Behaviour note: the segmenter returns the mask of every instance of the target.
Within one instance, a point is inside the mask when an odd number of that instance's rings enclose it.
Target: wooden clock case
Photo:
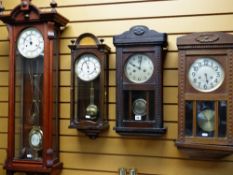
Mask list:
[[[7,26],[9,34],[9,91],[9,107],[8,130],[8,137],[7,158],[4,167],[7,171],[7,175],[11,175],[17,172],[24,172],[28,174],[48,174],[55,175],[59,174],[63,165],[59,160],[59,128],[58,113],[59,87],[58,89],[59,81],[59,74],[58,70],[59,66],[59,45],[60,27],[64,26],[68,23],[67,19],[56,12],[55,8],[57,4],[51,3],[52,8],[52,12],[41,12],[38,8],[31,4],[31,0],[22,0],[20,5],[16,6],[10,14],[4,14],[0,15],[0,18]],[[30,159],[30,155],[25,152],[26,148],[25,147],[29,147],[27,139],[30,134],[29,131],[31,126],[28,120],[26,113],[29,103],[34,103],[30,99],[32,95],[31,92],[32,87],[30,87],[26,76],[20,80],[23,84],[22,86],[24,90],[22,100],[23,104],[20,108],[21,111],[22,123],[17,121],[19,121],[17,114],[18,110],[17,105],[19,98],[17,94],[20,93],[16,90],[18,87],[18,78],[16,75],[16,71],[18,57],[17,44],[17,38],[23,30],[31,27],[36,28],[42,34],[44,41],[43,64],[41,68],[43,85],[41,87],[42,92],[41,99],[40,127],[43,131],[42,148],[40,152],[40,158],[37,160]],[[22,132],[22,143],[17,143],[19,132]],[[17,149],[22,146],[21,151],[22,155],[17,156]],[[23,57],[22,59],[26,60],[25,64],[31,60]],[[25,65],[21,68],[24,69]],[[28,154],[25,157],[24,154]]]
[[[102,39],[99,40],[96,36],[90,33],[84,33],[78,37],[76,41],[72,41],[73,43],[69,47],[71,50],[72,63],[71,70],[71,113],[70,128],[76,128],[81,131],[85,133],[91,138],[96,138],[99,133],[109,128],[108,117],[108,81],[109,77],[107,72],[109,67],[109,59],[110,47],[103,43]],[[84,54],[89,54],[95,56],[98,60],[100,64],[100,74],[94,80],[88,81],[84,81],[77,77],[75,73],[75,65],[80,59]],[[98,113],[97,114],[96,119],[93,120],[84,118],[87,114],[86,110],[90,103],[91,94],[90,89],[92,83],[93,85],[93,95],[95,100],[93,100],[98,109]],[[85,41],[89,40],[90,44],[86,44]]]
[[[219,32],[204,32],[202,33],[195,33],[184,36],[177,39],[177,44],[179,52],[179,92],[178,127],[178,138],[176,142],[177,147],[190,155],[190,156],[200,158],[209,158],[220,157],[231,154],[233,151],[233,37],[232,35]],[[219,88],[211,92],[201,92],[193,89],[188,80],[188,70],[190,65],[198,58],[210,58],[220,63],[225,72],[225,79]],[[198,133],[199,127],[198,129],[197,112],[197,104],[203,101],[212,102],[215,104],[214,108],[215,116],[214,129],[211,136],[204,132],[200,136]],[[189,114],[188,101],[191,102],[193,111]],[[188,134],[188,128],[191,127],[190,132]],[[188,117],[192,117],[190,123]],[[220,104],[224,104],[222,106],[220,109]],[[225,117],[225,120],[221,119]]]
[[[153,30],[150,30],[148,27],[139,25],[140,26],[134,26],[127,31],[120,35],[114,36],[113,41],[116,48],[116,78],[117,82],[116,97],[116,125],[115,129],[117,133],[124,135],[154,136],[157,136],[165,133],[167,129],[163,127],[163,94],[163,62],[165,52],[164,48],[167,44],[167,38],[165,33],[159,33]],[[141,54],[145,55],[150,58],[154,67],[154,70],[152,75],[146,82],[142,83],[135,83],[127,79],[124,72],[126,63],[129,58],[135,54]],[[132,106],[133,102],[136,98],[146,100],[146,116],[141,116],[144,118],[141,120],[135,120],[132,111]]]

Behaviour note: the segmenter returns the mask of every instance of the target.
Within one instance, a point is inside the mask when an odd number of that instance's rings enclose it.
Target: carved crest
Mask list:
[[[205,43],[214,42],[218,40],[219,38],[219,36],[215,34],[209,34],[211,33],[207,34],[202,34],[197,37],[196,40],[197,41],[201,43]]]

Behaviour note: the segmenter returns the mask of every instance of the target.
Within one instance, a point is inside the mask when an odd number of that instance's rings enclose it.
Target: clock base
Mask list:
[[[176,141],[176,145],[182,152],[195,159],[207,159],[222,158],[229,155],[233,153],[233,147],[231,146],[225,145],[219,146],[221,145],[215,145],[201,144],[197,144],[185,143],[178,141]]]
[[[10,162],[12,163],[6,162],[4,168],[5,170],[6,168],[7,175],[12,175],[17,172],[23,172],[27,173],[27,175],[33,174],[48,175],[59,175],[63,167],[63,163],[59,162],[58,162],[54,164],[50,167],[44,167],[43,164],[39,163],[31,162],[24,161],[25,165],[27,165],[27,168],[25,168],[22,162]]]
[[[71,128],[76,128],[80,131],[83,132],[92,139],[96,139],[96,138],[99,134],[101,132],[108,129],[109,127],[109,125],[107,121],[101,122],[99,123],[94,121],[88,120],[84,120],[77,123],[70,123],[72,124],[68,127]]]
[[[160,136],[166,133],[167,128],[140,128],[124,127],[115,127],[114,130],[118,133],[122,135],[126,135],[127,137],[127,135],[138,136]]]

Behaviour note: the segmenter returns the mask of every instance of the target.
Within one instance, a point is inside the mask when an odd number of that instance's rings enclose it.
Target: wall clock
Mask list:
[[[232,70],[233,62],[233,36],[231,35],[219,32],[207,32],[205,33],[196,33],[181,37],[177,39],[177,44],[179,51],[179,109],[178,138],[176,143],[179,148],[188,152],[191,156],[195,156],[204,158],[209,157],[220,157],[232,153],[233,149],[232,145],[233,143],[233,110],[232,100],[233,94],[232,88],[233,84],[233,74]]]
[[[164,49],[167,43],[166,34],[157,32],[149,29],[145,26],[134,26],[129,30],[120,35],[114,36],[114,44],[116,47],[116,57],[117,61],[116,69],[117,91],[116,95],[117,97],[116,108],[118,109],[116,115],[116,125],[115,129],[119,134],[128,135],[144,135],[153,136],[160,135],[166,132],[166,128],[163,127],[162,92],[163,81],[162,73]]]
[[[9,109],[8,132],[8,142],[7,157],[4,168],[6,169],[8,175],[18,172],[47,174],[51,174],[55,175],[59,173],[62,167],[62,163],[59,160],[58,154],[59,150],[58,110],[59,86],[59,44],[60,28],[66,25],[68,20],[55,11],[56,4],[54,0],[51,4],[52,12],[42,12],[32,4],[30,0],[22,0],[20,4],[9,14],[0,16],[0,19],[7,25],[9,33],[9,42],[10,46],[9,61],[10,62],[9,73],[10,80],[9,87]]]
[[[76,41],[71,41],[74,43],[68,47],[71,49],[72,64],[71,69],[71,113],[70,128],[76,128],[81,131],[85,133],[91,138],[96,138],[100,132],[109,128],[108,119],[108,73],[107,75],[108,67],[108,61],[109,57],[110,49],[107,45],[103,44],[103,40],[99,41],[97,37],[90,33],[84,33],[78,37]],[[93,41],[90,43],[85,43],[85,40]]]

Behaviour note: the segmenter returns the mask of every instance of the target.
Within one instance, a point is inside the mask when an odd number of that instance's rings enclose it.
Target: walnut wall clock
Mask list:
[[[232,153],[233,149],[233,68],[233,36],[219,32],[207,33],[196,33],[181,37],[177,39],[177,43],[179,51],[179,124],[178,139],[176,143],[178,147],[188,152],[192,156],[196,156],[204,158],[209,157],[220,157]]]
[[[17,172],[48,174],[57,175],[60,171],[63,165],[59,160],[58,154],[59,150],[58,110],[59,90],[58,86],[59,80],[59,44],[60,28],[66,25],[68,20],[55,11],[56,4],[53,0],[51,4],[52,12],[42,12],[32,4],[30,0],[22,0],[20,4],[9,14],[0,16],[0,19],[7,25],[9,33],[9,42],[10,46],[9,61],[10,62],[9,73],[10,80],[9,87],[9,105],[8,140],[7,158],[4,167],[9,175],[13,174]]]
[[[90,138],[96,138],[100,132],[109,128],[108,119],[108,73],[107,75],[108,67],[108,61],[109,57],[110,49],[107,45],[103,44],[103,40],[99,41],[97,37],[90,33],[84,33],[78,37],[76,41],[71,41],[74,43],[68,47],[71,49],[72,62],[71,71],[71,115],[70,128],[76,128],[81,131],[85,132]],[[89,44],[85,44],[84,40],[93,41]]]
[[[117,102],[116,106],[117,110],[116,117],[117,117],[115,130],[120,134],[127,135],[142,135],[155,136],[163,134],[167,131],[163,126],[163,114],[162,101],[163,95],[162,90],[163,82],[162,69],[163,65],[164,47],[166,46],[167,42],[166,34],[150,30],[145,26],[135,26],[121,35],[114,36],[114,44],[116,47],[116,63],[117,61],[116,70],[117,90],[116,96]]]

